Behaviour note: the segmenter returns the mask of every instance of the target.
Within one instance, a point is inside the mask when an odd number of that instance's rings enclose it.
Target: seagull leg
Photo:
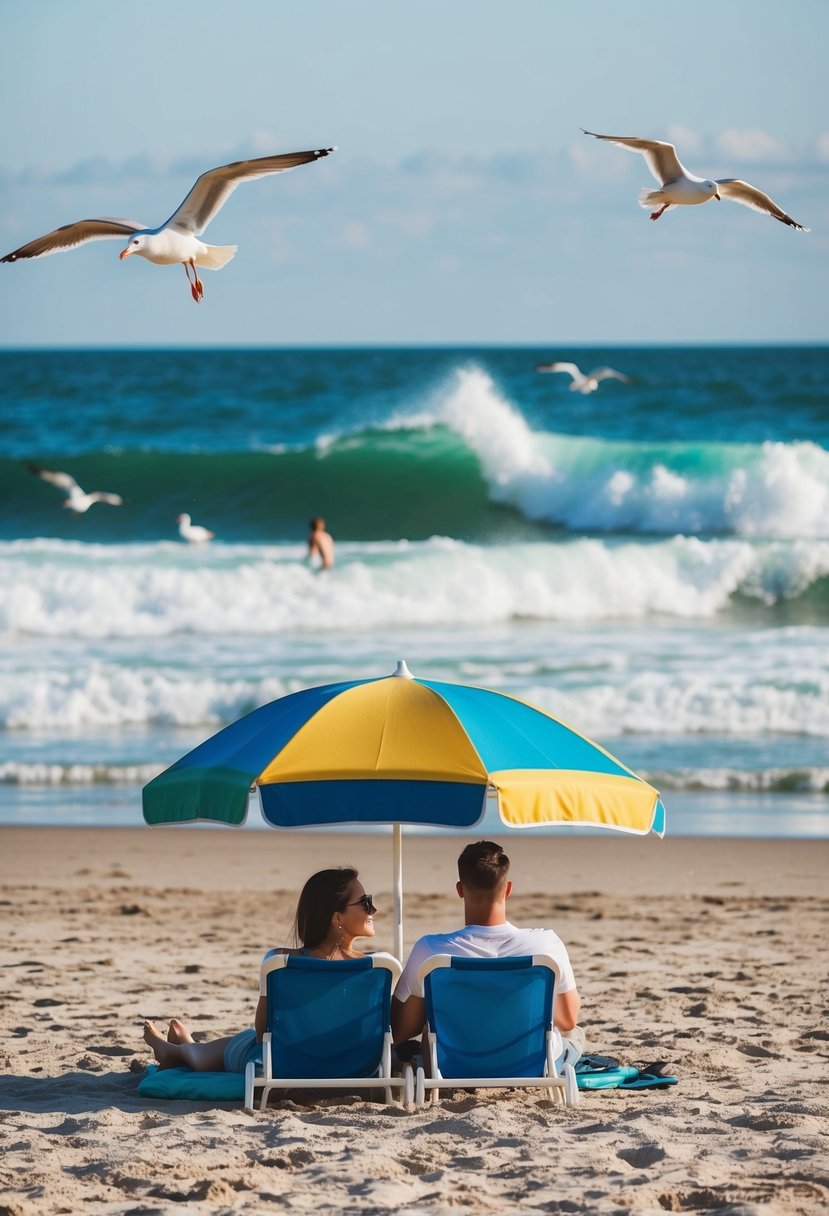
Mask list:
[[[672,204],[668,203],[664,203],[657,211],[651,213],[649,218],[653,221],[657,220],[669,207]]]
[[[183,265],[188,282],[194,301],[198,303],[198,295],[190,276],[190,265],[186,261]]]
[[[192,297],[197,304],[203,296],[203,285],[197,274],[194,261],[192,260],[183,264],[190,288]],[[193,272],[193,279],[191,280],[190,273],[191,267]]]

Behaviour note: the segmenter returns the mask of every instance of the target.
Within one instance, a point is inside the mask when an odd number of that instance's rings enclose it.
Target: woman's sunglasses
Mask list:
[[[366,893],[357,900],[346,905],[346,907],[355,906],[362,906],[367,914],[372,914],[377,910],[375,904],[374,906],[372,895]]]

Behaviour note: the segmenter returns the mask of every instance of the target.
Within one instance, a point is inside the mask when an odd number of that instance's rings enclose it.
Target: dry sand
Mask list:
[[[826,879],[829,843],[508,837],[504,842],[513,859],[513,921],[554,926],[568,945],[579,984],[588,1049],[635,1063],[666,1059],[681,1080],[672,1090],[586,1092],[576,1109],[563,1109],[537,1094],[480,1091],[414,1113],[350,1098],[309,1106],[283,1102],[254,1117],[235,1106],[142,1100],[130,1065],[150,1058],[141,1040],[141,1018],[179,1016],[199,1032],[224,1035],[251,1023],[262,950],[285,940],[298,887],[315,868],[354,861],[382,909],[389,909],[390,845],[387,838],[188,830],[0,829],[0,905],[3,915],[0,1080],[0,1214],[317,1211],[365,1213],[620,1213],[703,1212],[771,1216],[829,1211],[827,1094]],[[406,937],[458,924],[459,903],[451,893],[459,838],[420,837],[405,841]],[[390,918],[380,917],[376,947],[390,946]]]

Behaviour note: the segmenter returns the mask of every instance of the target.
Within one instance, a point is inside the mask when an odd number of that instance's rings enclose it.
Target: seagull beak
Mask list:
[[[719,193],[715,192],[714,197],[717,201],[721,201],[721,197]]]
[[[123,260],[130,255],[131,251],[129,246],[123,249],[119,255],[119,260]]]

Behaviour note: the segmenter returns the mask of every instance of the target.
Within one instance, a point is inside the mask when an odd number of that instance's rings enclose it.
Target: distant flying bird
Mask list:
[[[93,505],[98,502],[115,506],[124,505],[124,500],[119,494],[97,491],[90,493],[85,493],[72,476],[65,472],[45,469],[30,463],[27,467],[32,474],[64,491],[67,497],[62,506],[78,514],[83,514]]]
[[[622,137],[597,134],[582,128],[584,134],[643,154],[649,169],[661,186],[658,190],[641,189],[638,201],[643,208],[658,207],[650,215],[650,220],[657,220],[670,206],[704,204],[712,198],[726,198],[765,213],[798,231],[810,231],[790,217],[767,195],[757,188],[739,179],[706,180],[689,173],[678,159],[674,145],[670,143],[633,137]]]
[[[177,521],[180,535],[182,539],[191,544],[199,544],[207,542],[213,539],[215,535],[214,532],[200,525],[193,525],[191,522],[191,516],[187,513],[182,513],[177,517]]]
[[[197,240],[240,182],[283,172],[328,155],[337,149],[333,147],[235,162],[203,173],[173,215],[158,228],[150,228],[134,221],[117,218],[86,219],[66,225],[32,241],[0,259],[4,263],[33,258],[71,249],[93,240],[129,236],[130,240],[120,254],[120,259],[136,254],[158,265],[183,264],[193,299],[198,303],[204,295],[203,284],[196,271],[197,266],[213,270],[221,269],[236,253],[238,246],[209,246]]]
[[[573,362],[553,362],[553,363],[537,365],[536,371],[542,373],[556,373],[561,372],[569,374],[572,378],[572,382],[569,387],[570,391],[588,394],[595,391],[603,379],[615,379],[629,384],[633,382],[631,378],[614,369],[607,367],[596,368],[585,374]]]

